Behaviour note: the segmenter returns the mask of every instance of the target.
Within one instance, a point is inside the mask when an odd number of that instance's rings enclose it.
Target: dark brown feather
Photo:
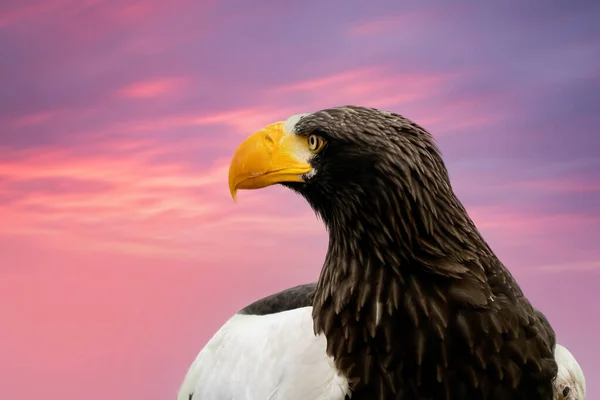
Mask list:
[[[372,109],[348,106],[325,110],[303,117],[295,128],[297,134],[317,133],[326,139],[327,147],[311,161],[316,173],[304,183],[285,184],[304,196],[326,224],[329,235],[329,247],[314,298],[313,309],[315,331],[327,335],[327,352],[334,358],[336,366],[351,382],[353,400],[376,399],[443,399],[547,400],[552,398],[552,382],[558,369],[553,356],[554,332],[544,316],[533,308],[506,267],[501,263],[480,234],[452,189],[442,157],[430,134],[421,127],[399,115]]]

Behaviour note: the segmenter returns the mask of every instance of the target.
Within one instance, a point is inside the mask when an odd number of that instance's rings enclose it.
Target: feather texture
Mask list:
[[[510,273],[489,247],[453,192],[445,165],[432,137],[425,129],[397,114],[361,107],[348,106],[324,110],[304,116],[294,127],[297,134],[318,133],[328,142],[327,147],[311,161],[318,173],[303,182],[287,185],[304,196],[323,220],[329,232],[329,248],[314,298],[313,311],[316,332],[327,336],[327,353],[334,358],[336,367],[350,380],[354,400],[377,398],[396,399],[551,399],[557,368],[553,355],[555,336],[550,324],[533,308]],[[356,287],[355,293],[337,288]],[[379,314],[377,305],[388,311]]]

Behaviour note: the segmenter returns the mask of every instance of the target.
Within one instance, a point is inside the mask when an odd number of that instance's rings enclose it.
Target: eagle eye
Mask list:
[[[317,152],[321,151],[325,144],[325,140],[322,137],[315,134],[310,134],[308,137],[308,147],[310,151],[314,153],[319,153]]]

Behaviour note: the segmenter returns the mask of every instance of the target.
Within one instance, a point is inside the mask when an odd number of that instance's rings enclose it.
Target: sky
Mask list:
[[[401,113],[431,131],[442,149],[455,191],[494,250],[512,272],[531,301],[547,315],[561,343],[574,353],[586,373],[589,398],[600,397],[599,318],[600,248],[600,4],[592,1],[382,1],[334,0],[326,2],[147,0],[2,0],[0,10],[0,397],[10,399],[174,399],[189,365],[203,345],[228,317],[254,300],[285,288],[317,280],[327,246],[326,231],[304,200],[282,187],[238,193],[238,204],[232,202],[227,187],[228,162],[238,144],[257,129],[294,114],[349,104],[375,107]]]

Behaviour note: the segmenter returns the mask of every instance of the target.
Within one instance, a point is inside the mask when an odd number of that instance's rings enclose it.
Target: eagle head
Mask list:
[[[247,138],[237,149],[231,163],[229,173],[229,187],[234,200],[239,189],[256,189],[276,184],[282,184],[303,195],[328,226],[339,222],[351,220],[353,216],[362,215],[365,208],[375,211],[375,215],[403,202],[423,204],[423,199],[444,198],[453,197],[446,167],[432,137],[426,130],[400,115],[371,108],[352,106],[344,106],[319,111],[309,114],[300,114],[270,125]]]

